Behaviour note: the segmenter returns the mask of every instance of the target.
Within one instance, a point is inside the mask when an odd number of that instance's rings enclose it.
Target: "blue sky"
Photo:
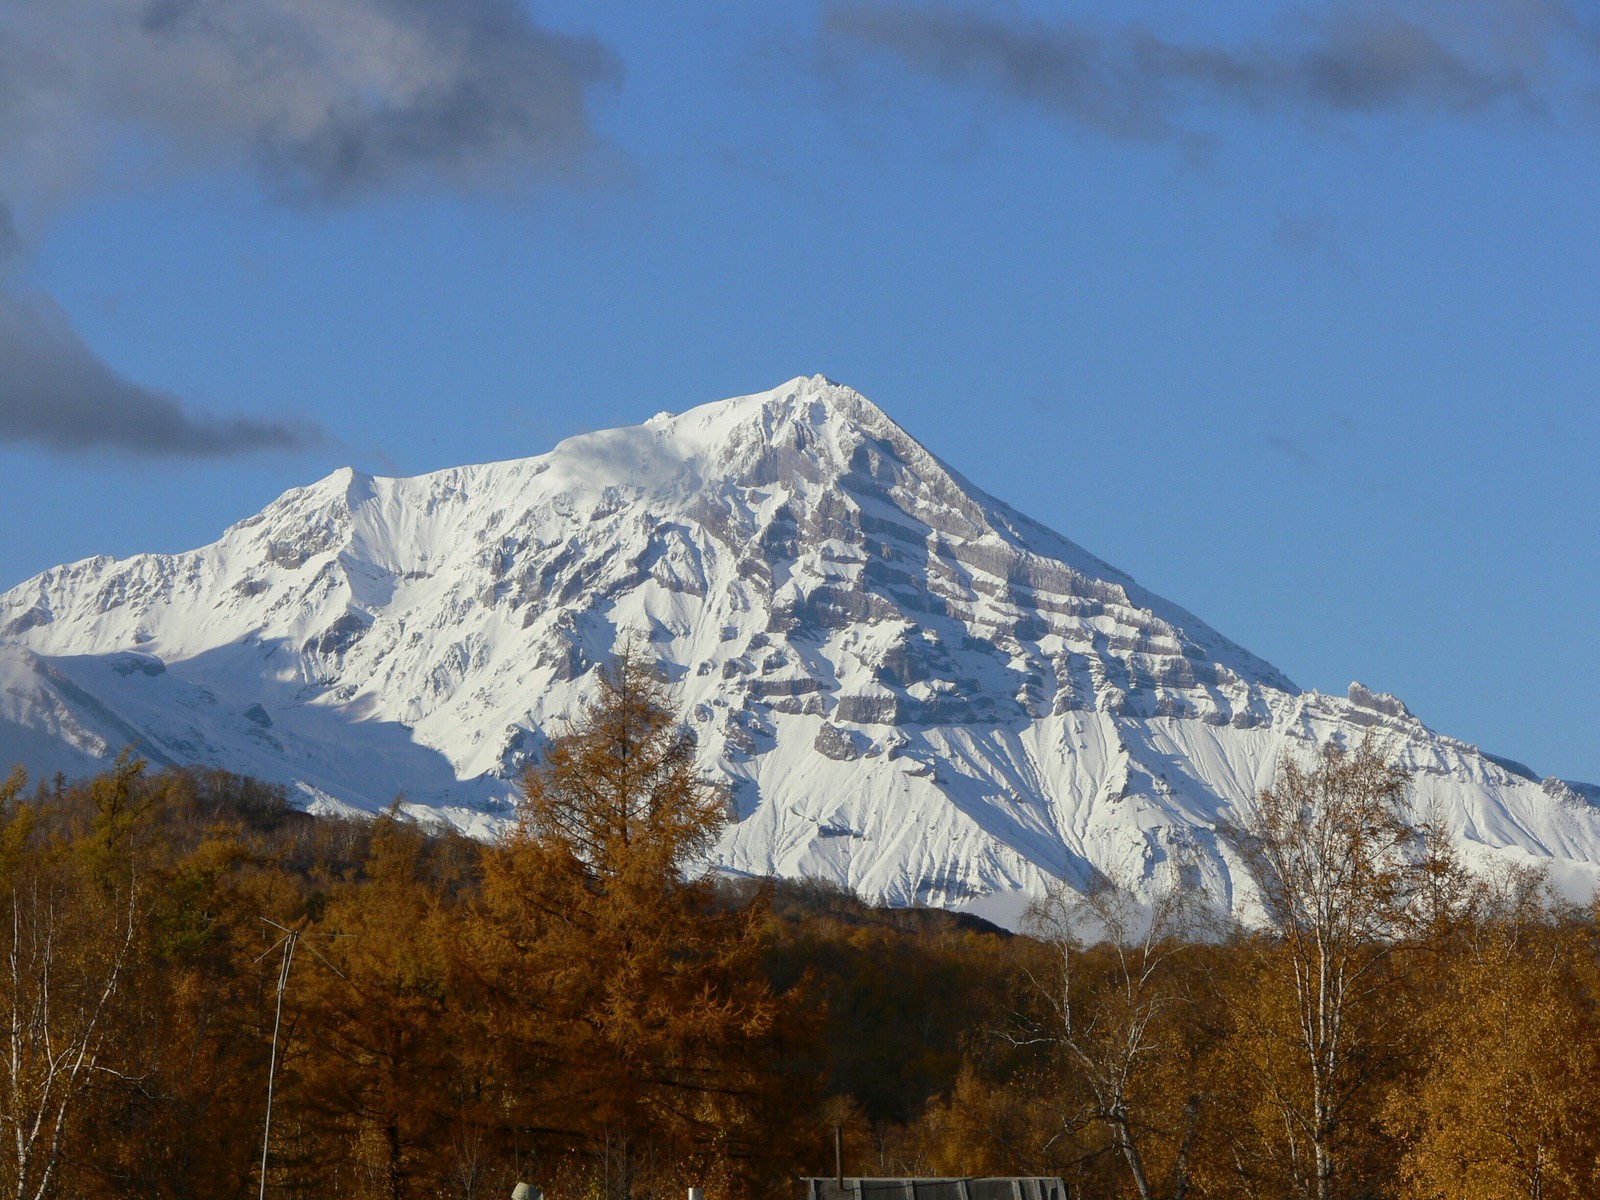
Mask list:
[[[1555,0],[1408,0],[1291,4],[640,3],[405,0],[11,0],[0,22],[0,466],[9,485],[0,531],[0,587],[74,557],[194,547],[288,488],[343,465],[400,474],[543,451],[562,437],[820,372],[859,388],[966,476],[1186,606],[1308,687],[1340,691],[1351,678],[1399,695],[1431,726],[1554,775],[1600,781],[1600,565],[1600,16]]]

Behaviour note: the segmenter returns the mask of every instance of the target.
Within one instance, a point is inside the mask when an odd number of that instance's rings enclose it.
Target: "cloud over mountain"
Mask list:
[[[546,30],[512,0],[341,0],[340,4],[282,0],[19,0],[0,13],[0,154],[13,183],[47,192],[82,185],[120,156],[152,157],[159,167],[252,167],[276,196],[310,202],[341,202],[397,184],[471,187],[568,171],[596,142],[586,103],[589,91],[620,76],[615,56],[596,42]]]

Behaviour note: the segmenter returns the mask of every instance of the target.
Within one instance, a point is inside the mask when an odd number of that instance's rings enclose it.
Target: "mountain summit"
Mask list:
[[[130,743],[155,763],[202,762],[285,782],[313,809],[378,809],[403,792],[410,812],[487,834],[510,812],[516,779],[545,737],[589,693],[591,671],[627,636],[647,642],[675,682],[706,768],[727,779],[738,814],[715,855],[725,870],[828,876],[879,900],[968,907],[1008,921],[1052,876],[1087,885],[1100,871],[1146,879],[1175,851],[1192,856],[1215,895],[1242,904],[1240,865],[1214,830],[1273,777],[1278,760],[1332,736],[1374,733],[1415,775],[1418,804],[1441,804],[1473,859],[1542,857],[1575,893],[1600,880],[1600,818],[1589,793],[1428,731],[1400,702],[1353,684],[1346,698],[1302,692],[1279,671],[1084,550],[971,486],[856,391],[814,375],[762,392],[567,440],[545,455],[392,480],[345,470],[286,494],[206,547],[182,554],[91,559],[49,570],[0,596],[0,762],[22,761],[39,771],[92,769]]]

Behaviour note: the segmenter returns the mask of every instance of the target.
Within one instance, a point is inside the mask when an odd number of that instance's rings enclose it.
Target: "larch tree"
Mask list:
[[[484,911],[476,960],[499,1017],[490,1036],[508,1041],[506,1058],[526,1065],[513,1085],[529,1134],[568,1148],[604,1195],[622,1197],[664,1193],[722,1173],[745,1174],[781,1140],[781,1124],[771,1123],[788,1093],[769,1068],[787,1004],[774,996],[762,977],[761,910],[722,904],[710,878],[696,874],[727,813],[723,792],[697,772],[693,738],[677,721],[666,680],[636,647],[629,647],[599,673],[596,696],[523,779],[524,801],[518,826],[484,861]]]
[[[392,810],[375,821],[363,880],[334,889],[315,924],[307,927],[304,966],[296,984],[302,1053],[293,1097],[340,1146],[339,1160],[354,1170],[339,1189],[358,1200],[402,1200],[418,1193],[422,1181],[443,1174],[436,1160],[446,1156],[454,1126],[459,1068],[447,947],[452,933],[451,915],[429,873],[427,835]]]
[[[257,908],[237,887],[250,858],[234,825],[214,818],[194,819],[197,779],[189,773],[169,773],[139,781],[154,801],[138,837],[147,904],[136,970],[126,976],[109,1039],[117,1048],[76,1123],[78,1138],[92,1138],[93,1153],[76,1152],[61,1185],[63,1194],[83,1195],[106,1189],[178,1200],[250,1191],[266,1055],[258,1055],[254,954],[244,936],[258,931]],[[74,790],[93,794],[92,781]]]

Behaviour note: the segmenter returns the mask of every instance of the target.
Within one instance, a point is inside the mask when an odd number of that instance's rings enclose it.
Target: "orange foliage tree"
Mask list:
[[[507,1097],[530,1144],[545,1146],[544,1178],[568,1176],[610,1197],[668,1194],[688,1183],[724,1180],[730,1188],[751,1185],[782,1142],[792,1103],[802,1094],[775,1072],[790,1003],[775,995],[762,976],[762,906],[725,906],[703,870],[703,855],[722,827],[727,807],[721,791],[696,772],[692,737],[678,725],[664,678],[635,648],[601,671],[597,695],[524,779],[524,802],[517,828],[484,859],[482,915],[473,957],[485,998],[485,1042],[501,1041],[505,1060],[524,1064]]]
[[[1600,1075],[1600,1024],[1592,934],[1554,904],[1542,872],[1516,867],[1489,877],[1477,912],[1467,921],[1433,1004],[1439,1025],[1418,1089],[1391,1100],[1391,1122],[1407,1141],[1408,1150],[1401,1164],[1402,1195],[1423,1200],[1468,1200],[1479,1197],[1531,1200],[1573,1200],[1594,1195],[1600,1183],[1600,1101],[1594,1086]]]
[[[1251,967],[1236,995],[1235,1058],[1258,1164],[1288,1194],[1330,1200],[1360,1188],[1357,1160],[1371,1155],[1382,1083],[1407,1048],[1397,1006],[1403,994],[1397,959],[1427,897],[1441,851],[1420,846],[1418,831],[1408,820],[1408,774],[1387,761],[1369,740],[1350,750],[1330,740],[1309,766],[1285,760],[1274,787],[1264,790],[1236,838],[1258,886],[1268,928],[1241,940]]]

